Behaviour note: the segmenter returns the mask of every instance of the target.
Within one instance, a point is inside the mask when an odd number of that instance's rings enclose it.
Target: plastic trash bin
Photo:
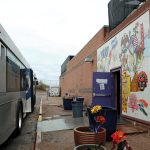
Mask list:
[[[114,108],[103,106],[102,109],[98,114],[99,115],[101,115],[105,117],[106,121],[102,126],[102,127],[106,129],[106,140],[108,141],[112,140],[111,137],[112,134],[116,131],[117,125],[117,110]],[[87,110],[89,121],[90,126],[92,126],[92,122],[94,118],[95,117],[91,114],[90,109],[89,107]]]
[[[74,118],[83,117],[83,101],[72,101],[72,106],[73,116]]]
[[[77,98],[76,96],[76,101],[82,101],[83,103],[84,99],[84,98],[80,96],[78,96]]]
[[[63,102],[64,110],[72,110],[72,104],[73,98],[63,98]]]

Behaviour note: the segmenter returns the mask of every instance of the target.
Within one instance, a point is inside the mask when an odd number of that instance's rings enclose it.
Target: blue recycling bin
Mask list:
[[[111,135],[116,131],[117,127],[117,110],[115,108],[103,106],[101,111],[97,114],[98,116],[101,115],[105,117],[106,121],[102,126],[102,127],[106,129],[106,140],[108,141],[112,140]],[[91,110],[89,106],[87,109],[87,112],[89,120],[90,127],[92,127],[92,123],[94,118],[94,115],[92,115],[90,110]]]
[[[63,98],[63,104],[64,110],[72,110],[72,104],[73,98]]]

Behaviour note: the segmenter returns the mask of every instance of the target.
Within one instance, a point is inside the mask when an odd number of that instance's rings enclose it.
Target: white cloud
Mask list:
[[[68,55],[74,55],[78,53],[85,45],[100,29],[104,24],[108,24],[108,10],[107,5],[109,0],[101,1],[103,0],[38,0],[4,0],[6,1],[1,1],[0,18],[1,23],[12,39],[33,68],[35,72],[39,78],[48,79],[54,80],[59,78],[61,65]]]

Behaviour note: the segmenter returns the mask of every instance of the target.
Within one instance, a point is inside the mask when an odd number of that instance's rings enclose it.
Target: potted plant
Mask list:
[[[111,150],[132,150],[132,149],[128,143],[126,139],[126,136],[123,135],[125,134],[121,131],[117,131],[115,132],[111,135],[112,139],[113,146]]]
[[[87,109],[87,113],[89,121],[89,122],[91,129],[95,128],[93,127],[93,123],[95,119],[95,116],[104,116],[107,121],[103,123],[101,127],[105,128],[106,130],[106,141],[110,141],[112,140],[111,135],[116,131],[117,127],[117,110],[114,108],[106,106],[101,106],[101,107],[100,111],[97,111],[97,112],[93,114],[91,111],[91,108],[93,108],[93,105],[89,106]]]
[[[78,145],[91,144],[99,145],[99,148],[101,145],[105,145],[106,139],[106,129],[101,127],[104,122],[106,121],[104,116],[100,115],[100,116],[96,114],[100,111],[101,111],[102,107],[100,105],[96,105],[96,106],[91,107],[91,112],[94,117],[93,121],[92,122],[89,126],[82,126],[75,128],[74,129],[74,137],[75,145],[78,146]]]

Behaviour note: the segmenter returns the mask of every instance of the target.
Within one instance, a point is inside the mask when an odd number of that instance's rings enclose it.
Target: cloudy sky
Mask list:
[[[58,80],[60,75],[61,69],[61,65],[67,57],[69,55],[76,55],[86,44],[103,26],[108,24],[108,7],[107,7],[109,0],[1,0],[0,17],[0,22],[6,31],[20,50],[31,66],[39,79],[45,82],[50,83],[50,81]]]

